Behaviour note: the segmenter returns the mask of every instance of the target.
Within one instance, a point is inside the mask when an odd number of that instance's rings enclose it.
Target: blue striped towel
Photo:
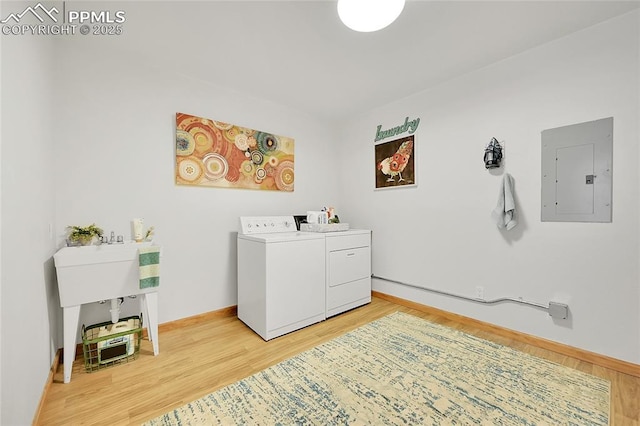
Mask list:
[[[138,251],[139,253],[139,285],[141,289],[159,286],[160,271],[160,267],[159,263],[160,259],[160,246],[149,246],[145,247],[140,247]]]

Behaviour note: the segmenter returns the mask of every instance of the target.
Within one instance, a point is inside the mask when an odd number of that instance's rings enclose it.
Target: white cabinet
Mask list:
[[[329,233],[325,234],[326,262],[326,317],[330,317],[370,302],[371,298],[371,230],[351,230],[342,232]]]

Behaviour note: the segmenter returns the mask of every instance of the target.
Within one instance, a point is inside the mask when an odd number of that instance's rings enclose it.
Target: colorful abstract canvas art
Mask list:
[[[269,190],[292,192],[294,188],[294,139],[248,128],[182,113],[176,113],[176,184],[214,187]]]

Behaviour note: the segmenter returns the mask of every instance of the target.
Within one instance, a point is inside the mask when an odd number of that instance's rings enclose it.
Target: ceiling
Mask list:
[[[181,74],[299,110],[313,116],[330,120],[347,118],[423,90],[516,54],[638,8],[640,1],[432,1],[408,0],[403,13],[391,26],[374,33],[357,33],[342,25],[337,15],[335,0],[309,1],[237,1],[160,1],[105,3],[111,11],[118,5],[126,14],[125,37],[81,37],[79,43],[86,43],[95,49],[100,42],[107,48],[125,50],[143,60]]]

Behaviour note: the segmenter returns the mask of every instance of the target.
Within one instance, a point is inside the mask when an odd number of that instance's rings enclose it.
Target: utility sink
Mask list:
[[[65,247],[59,250],[54,256],[54,261],[57,273],[61,305],[63,307],[133,295],[143,293],[150,289],[139,289],[139,279],[138,248],[144,246],[150,246],[153,242],[146,242],[138,243],[131,241],[119,244],[108,244],[72,247]]]
[[[105,244],[86,246],[65,247],[61,249],[54,255],[54,259],[57,266],[86,265],[94,263],[108,262],[133,259],[137,253],[138,247],[148,246],[152,244],[149,240],[138,244],[134,241],[125,241],[124,243],[116,244]]]
[[[158,327],[157,297],[159,286],[141,289],[139,285],[139,248],[155,244],[151,242],[138,243],[131,241],[118,244],[108,244],[61,248],[54,256],[61,306],[64,312],[64,383],[70,382],[73,361],[75,357],[76,341],[81,305],[101,301],[136,295],[140,295],[141,310],[144,314],[143,319],[148,330],[149,338],[152,342],[154,355],[159,354],[158,339]]]
[[[123,243],[65,247],[59,250],[54,256],[55,263],[56,267],[60,267],[78,265],[108,262],[114,261],[129,260],[137,256],[137,248],[144,246],[149,246],[153,242],[144,242],[138,243],[134,241],[127,241]]]

